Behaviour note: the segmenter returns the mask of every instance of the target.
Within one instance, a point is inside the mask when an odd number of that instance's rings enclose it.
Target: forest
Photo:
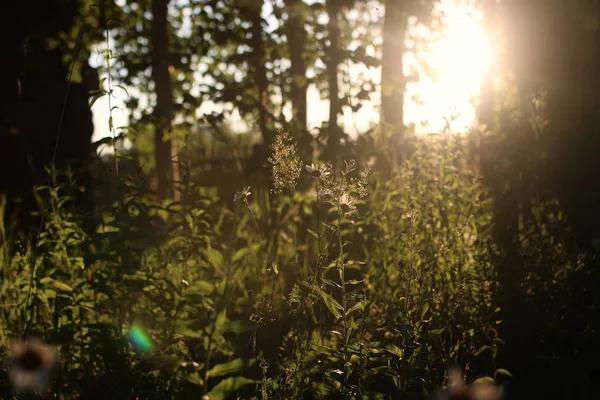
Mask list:
[[[45,0],[3,2],[0,14],[0,399],[474,399],[600,399],[600,0]]]

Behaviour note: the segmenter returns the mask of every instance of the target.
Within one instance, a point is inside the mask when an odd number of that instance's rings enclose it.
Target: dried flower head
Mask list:
[[[254,322],[257,324],[266,324],[266,322],[272,322],[273,320],[272,318],[268,318],[272,313],[272,307],[268,301],[264,296],[260,296],[254,306],[256,311],[249,316],[250,321]]]
[[[250,186],[246,186],[242,191],[237,192],[234,196],[234,202],[240,201],[247,201],[247,199],[250,195],[251,193],[250,188],[251,190]]]
[[[273,154],[268,160],[273,166],[274,192],[278,193],[287,188],[294,188],[300,175],[302,168],[302,164],[297,154],[296,143],[290,138],[289,134],[284,132],[277,135],[271,147]]]
[[[368,177],[370,170],[368,167],[356,173],[356,164],[354,160],[345,161],[345,167],[338,176],[333,174],[329,163],[317,168],[314,164],[305,168],[315,179],[319,179],[318,194],[319,198],[324,200],[339,208],[345,213],[355,211],[357,200],[367,196],[367,191]]]
[[[368,177],[370,173],[370,169],[371,168],[367,167],[359,172],[359,177],[352,180],[352,184],[353,188],[357,193],[358,198],[362,198],[366,197],[368,193],[367,188],[368,181]]]
[[[11,356],[9,370],[9,377],[12,384],[17,392],[33,392],[42,393],[47,390],[50,382],[50,374],[57,360],[57,353],[53,348],[36,339],[32,339],[27,341],[16,341],[10,344],[10,352]]]

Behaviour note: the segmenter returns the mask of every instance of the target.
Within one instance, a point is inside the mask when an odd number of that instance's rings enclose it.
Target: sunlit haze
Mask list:
[[[447,15],[447,30],[445,34],[445,38],[436,43],[432,44],[432,53],[429,59],[432,65],[438,71],[438,79],[434,81],[427,77],[422,77],[418,83],[409,88],[407,92],[407,100],[414,95],[419,96],[423,102],[421,107],[413,102],[407,101],[405,113],[407,122],[413,122],[417,124],[424,122],[429,122],[423,129],[429,132],[437,132],[446,125],[444,118],[455,118],[450,127],[454,130],[462,130],[475,122],[476,117],[474,108],[472,104],[472,98],[479,95],[481,83],[491,61],[491,50],[480,24],[481,17],[469,6],[456,7],[451,1],[442,2]]]
[[[471,101],[478,96],[481,82],[490,62],[490,46],[487,42],[480,24],[480,17],[471,5],[457,5],[458,1],[442,0],[439,7],[444,13],[445,30],[444,37],[431,45],[431,53],[422,55],[427,59],[436,72],[436,78],[429,77],[421,71],[419,81],[408,85],[405,96],[405,120],[407,124],[414,123],[417,133],[435,133],[446,127],[446,120],[452,120],[451,128],[455,131],[461,131],[475,123],[475,110]],[[353,136],[358,132],[363,132],[376,125],[379,119],[379,98],[375,95],[372,102],[363,102],[363,107],[355,114],[346,108],[340,119],[346,130]],[[308,109],[309,127],[316,128],[328,119],[328,100],[321,100],[317,87],[311,86],[308,91]],[[93,106],[95,130],[94,140],[109,135],[108,126],[108,110],[107,99],[101,99]],[[126,125],[128,120],[127,111],[114,110],[113,117],[116,126]],[[351,79],[361,73],[372,73],[379,79],[380,69],[366,71],[363,67],[356,65],[351,67]],[[244,122],[233,117],[230,121],[234,129],[244,130]],[[205,101],[200,112],[211,112],[216,110],[216,105]],[[405,63],[405,75],[410,72],[411,57],[407,56]],[[121,100],[117,99],[112,102],[118,106],[124,106]],[[98,64],[92,55],[92,64]]]

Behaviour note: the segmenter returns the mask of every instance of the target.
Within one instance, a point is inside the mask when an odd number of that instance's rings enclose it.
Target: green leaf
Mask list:
[[[207,373],[209,377],[214,377],[233,374],[238,372],[253,365],[257,361],[254,359],[249,360],[247,359],[238,358],[228,362],[216,365],[211,369]]]
[[[202,378],[199,373],[196,371],[192,373],[185,376],[185,378],[188,382],[201,387],[204,386],[204,382]]]
[[[91,101],[89,105],[90,108],[92,108],[96,101],[105,95],[105,93],[101,93],[94,95],[94,96]]]
[[[310,385],[312,390],[317,393],[323,396],[326,396],[331,394],[332,392],[332,388],[323,383],[313,382],[311,382]]]
[[[206,251],[207,258],[209,262],[217,271],[221,271],[221,269],[223,265],[223,255],[215,249],[209,248]]]
[[[232,262],[236,262],[242,259],[250,252],[250,248],[248,247],[243,247],[235,252],[232,257]]]
[[[215,320],[215,326],[218,331],[222,330],[225,326],[227,322],[227,309],[224,309],[218,314]]]
[[[47,277],[40,280],[40,283],[44,284],[48,283],[54,287],[55,288],[62,291],[68,292],[72,292],[73,288],[65,283],[61,282],[49,277]]]
[[[197,325],[199,325],[196,320],[190,320],[188,321],[174,321],[173,326],[174,332],[179,335],[189,338],[202,338],[206,336],[202,328],[197,328]]]
[[[430,306],[429,302],[427,302],[423,304],[421,311],[421,320],[422,320],[430,308]]]
[[[130,126],[120,126],[116,128],[117,130],[122,132],[123,133],[136,133],[137,131],[136,129]]]
[[[126,93],[127,97],[131,97],[130,96],[127,90],[124,86],[120,85],[115,85],[115,87],[120,89],[124,91]]]
[[[478,356],[484,352],[493,349],[488,345],[483,345],[475,354],[475,356]]]
[[[421,344],[414,350],[410,357],[410,361],[411,365],[415,366],[418,359],[418,357],[423,350],[423,345]]]
[[[490,377],[483,377],[476,379],[473,383],[473,384],[486,383],[495,383],[494,379]]]
[[[429,334],[432,336],[437,336],[441,334],[445,329],[445,326],[444,328],[438,329],[433,329],[429,331]]]
[[[185,291],[185,295],[208,295],[212,293],[214,289],[214,285],[206,281],[200,280],[192,283]]]
[[[319,238],[319,235],[317,233],[310,229],[307,229],[308,233],[315,237],[315,238]]]
[[[252,331],[256,325],[247,319],[238,319],[229,322],[224,330],[230,332],[234,333],[239,334]]]
[[[356,280],[352,279],[351,280],[347,280],[346,283],[348,285],[356,285],[361,283],[365,280],[364,279],[360,280]]]
[[[364,372],[362,377],[365,379],[371,376],[373,376],[387,372],[390,368],[389,366],[385,365],[377,367],[371,368]]]
[[[514,377],[513,376],[508,370],[501,368],[495,370],[494,376],[498,375],[496,374],[505,375],[510,377]]]
[[[322,278],[322,282],[330,286],[334,287],[341,288],[341,285],[340,285],[332,280],[324,278]]]
[[[329,347],[316,344],[312,343],[310,345],[313,350],[315,350],[316,353],[321,354],[329,355],[333,353],[333,349]]]
[[[256,383],[256,381],[243,377],[231,377],[221,381],[208,393],[208,397],[212,400],[223,400],[235,392],[241,387],[245,385],[252,384]]]
[[[404,355],[404,351],[397,346],[393,344],[388,344],[385,349],[387,351],[392,354],[397,356],[401,359],[403,359]]]
[[[362,302],[358,302],[353,306],[346,312],[346,316],[349,316],[352,312],[357,311],[364,311],[364,303]]]
[[[91,144],[95,147],[98,147],[102,145],[112,145],[113,139],[112,137],[105,137]]]
[[[324,300],[325,304],[332,314],[337,318],[341,318],[342,316],[341,312],[339,311],[343,310],[343,308],[332,296],[324,292],[320,292],[321,296]]]

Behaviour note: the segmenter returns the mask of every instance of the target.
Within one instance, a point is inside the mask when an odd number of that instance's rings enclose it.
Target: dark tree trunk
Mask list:
[[[383,29],[382,79],[381,97],[382,111],[382,121],[386,138],[389,134],[397,144],[401,137],[404,123],[403,118],[405,79],[403,71],[403,58],[405,50],[405,45],[404,40],[407,27],[407,16],[403,9],[405,3],[397,1],[391,1],[387,0],[385,4],[385,13]]]
[[[248,19],[252,25],[250,29],[251,34],[250,45],[252,49],[252,62],[254,69],[254,77],[258,98],[258,102],[257,106],[258,112],[259,128],[262,132],[264,145],[269,146],[273,140],[274,134],[270,113],[268,88],[269,82],[267,77],[265,63],[266,59],[265,54],[265,46],[263,36],[262,16],[261,15],[263,4],[262,0],[249,1],[243,6],[243,10],[246,14]]]
[[[31,218],[30,213],[39,209],[34,193],[36,186],[48,184],[48,176],[45,169],[53,164],[59,171],[71,166],[76,182],[86,188],[86,192],[75,190],[74,197],[75,204],[91,211],[92,205],[90,179],[87,169],[93,131],[92,114],[88,104],[88,91],[97,87],[90,87],[86,78],[96,72],[85,65],[80,71],[85,79],[82,83],[68,82],[70,67],[63,62],[64,56],[73,52],[73,48],[61,46],[51,50],[47,50],[46,41],[71,30],[78,12],[78,2],[70,2],[66,5],[58,1],[49,0],[36,6],[36,12],[30,13],[30,3],[8,3],[0,8],[0,48],[4,49],[0,68],[0,162],[0,198],[5,194],[8,198],[6,213],[18,218],[19,228],[37,227],[40,222]],[[85,47],[80,45],[80,50],[84,53]],[[61,122],[64,103],[64,114]],[[19,198],[23,201],[12,201]]]
[[[507,346],[499,353],[498,365],[502,365],[517,377],[507,395],[511,398],[579,398],[574,382],[581,381],[585,384],[591,373],[598,370],[596,357],[598,353],[597,334],[600,323],[595,295],[600,284],[597,255],[578,266],[577,257],[583,253],[594,254],[590,241],[600,235],[600,215],[597,211],[600,200],[600,186],[597,182],[600,119],[596,111],[600,102],[600,53],[598,45],[599,31],[585,25],[586,18],[600,19],[600,8],[596,2],[580,2],[573,4],[558,0],[531,1],[505,0],[498,4],[506,47],[501,71],[514,74],[519,91],[524,100],[520,111],[529,112],[532,92],[542,88],[547,90],[545,116],[551,121],[544,132],[532,132],[530,125],[517,126],[507,112],[498,113],[499,131],[487,138],[487,149],[482,155],[482,173],[495,202],[494,221],[495,242],[503,252],[495,264],[501,289],[497,294],[502,323],[500,334]],[[554,204],[554,199],[558,199],[558,205],[543,209],[544,227],[550,229],[554,247],[561,250],[547,256],[541,249],[545,242],[542,238],[534,261],[521,246],[529,235],[528,228],[537,226],[530,207],[538,201]],[[563,211],[567,219],[552,222],[548,215],[560,215]],[[547,382],[560,380],[570,384],[547,386]],[[577,269],[569,270],[568,261],[561,260],[563,253]],[[561,270],[562,276],[557,278],[557,268]]]
[[[327,13],[329,18],[328,26],[329,48],[329,56],[327,64],[328,84],[330,104],[328,124],[328,130],[326,158],[335,161],[339,155],[340,146],[343,133],[341,128],[338,124],[337,119],[342,110],[342,100],[339,95],[338,69],[343,60],[343,56],[341,47],[341,31],[339,21],[341,9],[340,2],[336,0],[329,0],[326,4]]]
[[[169,53],[168,8],[169,0],[152,0],[152,12],[153,18],[151,35],[152,57],[152,77],[155,83],[156,105],[154,113],[155,123],[155,134],[154,138],[156,166],[156,174],[158,182],[158,195],[162,198],[167,198],[173,196],[172,177],[172,146],[170,138],[165,136],[169,135],[171,128],[173,104],[172,82],[169,70]]]
[[[500,59],[498,56],[500,53],[500,33],[498,7],[498,3],[494,0],[486,0],[482,2],[482,8],[484,16],[484,31],[487,39],[493,48],[496,55],[494,62],[488,68],[481,84],[480,99],[480,104],[478,112],[478,123],[486,125],[490,130],[492,127],[495,102],[493,83],[494,79],[497,75],[500,68],[498,64]]]
[[[285,4],[288,12],[288,19],[286,29],[286,33],[291,65],[290,69],[291,75],[291,97],[293,112],[293,117],[292,126],[297,130],[300,147],[304,152],[310,154],[311,136],[307,129],[307,95],[308,81],[306,77],[306,72],[307,68],[304,58],[304,54],[307,40],[306,36],[306,32],[304,28],[305,18],[303,14],[305,11],[304,3],[300,0],[285,0]]]

